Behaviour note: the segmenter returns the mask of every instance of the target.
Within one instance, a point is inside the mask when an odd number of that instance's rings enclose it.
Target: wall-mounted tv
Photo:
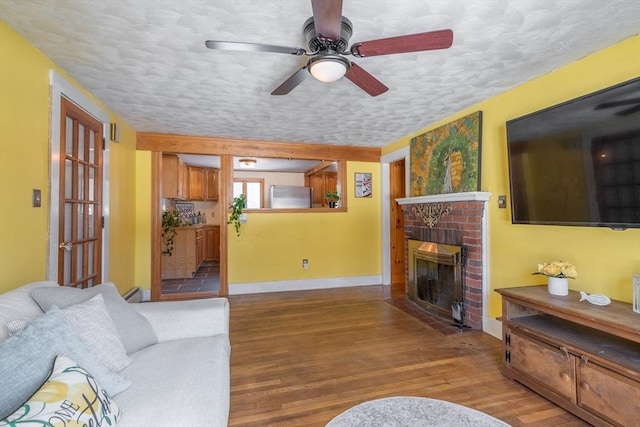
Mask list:
[[[640,228],[640,77],[600,91],[506,122],[512,220],[513,224],[534,224],[609,227],[615,229]]]

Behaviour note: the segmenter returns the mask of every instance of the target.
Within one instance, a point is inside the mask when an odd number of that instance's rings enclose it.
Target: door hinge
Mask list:
[[[510,351],[507,350],[505,353],[505,361],[509,363],[510,361]]]
[[[505,343],[506,345],[510,345],[510,334],[505,334]]]
[[[106,217],[102,216],[101,221],[101,225],[104,230],[105,222],[105,218]]]

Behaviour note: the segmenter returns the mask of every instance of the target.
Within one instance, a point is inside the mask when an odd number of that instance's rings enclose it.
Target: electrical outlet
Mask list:
[[[501,195],[499,196],[498,197],[498,207],[502,209],[502,208],[506,208],[506,195]]]
[[[304,269],[308,269],[309,262],[308,259],[303,259],[302,262],[302,268]]]

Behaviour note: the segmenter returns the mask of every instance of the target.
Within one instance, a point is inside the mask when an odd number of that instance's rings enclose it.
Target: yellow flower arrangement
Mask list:
[[[554,261],[550,263],[546,263],[538,264],[537,271],[531,274],[539,274],[544,275],[550,277],[565,278],[569,278],[576,279],[578,274],[576,268],[571,264],[567,262],[561,261]]]

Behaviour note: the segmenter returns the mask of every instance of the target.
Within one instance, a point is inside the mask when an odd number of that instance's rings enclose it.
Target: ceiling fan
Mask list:
[[[637,97],[624,100],[608,102],[597,105],[593,110],[598,110],[602,109],[622,107],[628,106],[630,105],[631,107],[620,110],[614,113],[615,115],[620,116],[626,116],[640,111],[640,98]]]
[[[377,96],[387,91],[387,87],[372,75],[346,57],[350,55],[359,58],[382,55],[433,50],[450,48],[453,40],[453,32],[449,29],[387,38],[356,43],[347,49],[352,33],[352,24],[347,18],[342,16],[342,0],[311,0],[313,15],[303,24],[303,33],[308,43],[309,51],[303,49],[256,43],[208,40],[205,44],[208,48],[212,49],[283,53],[311,57],[305,65],[294,73],[271,93],[271,95],[285,95],[299,85],[310,74],[320,81],[333,82],[344,76],[371,96]]]

